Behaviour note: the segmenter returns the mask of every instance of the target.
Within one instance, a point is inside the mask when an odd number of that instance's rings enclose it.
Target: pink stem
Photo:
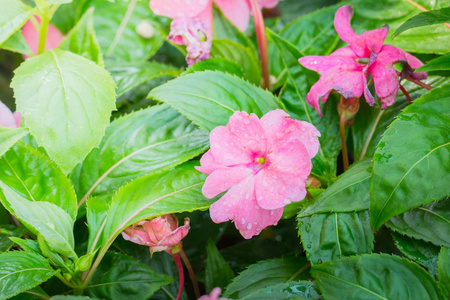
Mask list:
[[[176,300],[180,300],[183,291],[184,285],[184,271],[180,257],[178,254],[177,254],[172,255],[172,256],[176,264],[179,274],[179,282],[180,280],[179,288]]]
[[[262,69],[263,79],[263,88],[269,89],[269,61],[268,54],[267,41],[265,31],[264,21],[263,17],[262,12],[256,0],[250,0],[252,12],[254,19],[257,38],[259,49]]]

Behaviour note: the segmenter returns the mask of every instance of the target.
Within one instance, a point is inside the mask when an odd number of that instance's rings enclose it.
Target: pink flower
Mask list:
[[[188,18],[179,18],[181,19],[176,19],[171,22],[171,30],[169,35],[167,39],[174,42],[174,43],[188,46],[186,47],[187,53],[186,60],[189,66],[190,66],[198,62],[209,58],[209,55],[211,47],[211,42],[207,41],[206,30],[202,22],[196,19]]]
[[[170,254],[174,254],[180,251],[181,247],[181,240],[187,235],[190,228],[189,223],[189,218],[186,218],[184,222],[184,226],[178,227],[178,221],[174,214],[169,215],[164,215],[160,217],[154,218],[148,221],[142,221],[125,229],[122,233],[123,238],[137,244],[148,246],[150,247],[150,253],[164,251]]]
[[[237,27],[243,32],[248,26],[250,15],[250,6],[247,0],[150,0],[150,9],[156,14],[172,18],[172,19],[181,18],[195,18],[200,20],[205,24],[208,37],[212,39],[212,12],[213,2],[218,6],[226,17]],[[281,0],[257,0],[261,7],[272,8]]]
[[[31,20],[28,20],[22,28],[22,34],[27,44],[31,50],[34,55],[37,55],[38,50],[39,38],[39,33]],[[51,49],[57,48],[63,39],[63,35],[57,28],[50,24],[48,27],[45,48],[46,50]],[[37,15],[33,16],[37,19],[38,23],[42,23]]]
[[[16,112],[12,113],[10,109],[4,104],[0,101],[0,127],[19,128],[20,126],[21,121],[22,117],[20,113]]]
[[[219,297],[221,293],[221,290],[218,286],[211,291],[210,295],[204,295],[197,299],[200,300],[229,300],[225,298],[219,298]]]
[[[245,112],[235,112],[231,117],[227,126],[219,126],[210,133],[210,150],[204,154],[201,160],[201,166],[196,168],[201,172],[209,175],[206,180],[202,192],[208,199],[226,191],[225,195],[211,206],[210,211],[212,220],[217,223],[233,220],[236,227],[246,239],[259,234],[261,230],[270,225],[275,225],[281,217],[284,206],[292,202],[302,200],[306,194],[305,183],[312,168],[311,159],[317,154],[319,147],[318,138],[320,134],[314,126],[306,122],[290,119],[288,114],[278,109],[268,113],[260,119],[254,114],[249,115]]]
[[[319,103],[320,98],[324,104],[333,88],[345,98],[358,98],[364,93],[367,103],[372,106],[375,101],[368,88],[367,75],[371,75],[374,81],[376,95],[381,99],[383,109],[393,104],[399,88],[399,77],[392,65],[397,61],[406,61],[411,67],[415,69],[423,65],[418,59],[402,50],[393,46],[383,44],[390,28],[386,26],[375,30],[367,31],[360,35],[355,34],[350,25],[350,20],[353,14],[352,6],[342,6],[336,13],[334,23],[335,28],[341,39],[350,45],[337,50],[327,57],[319,56],[307,56],[299,59],[300,63],[307,68],[318,72],[321,76],[319,80],[311,89],[306,98],[307,102],[321,114]],[[414,74],[415,79],[424,79],[428,75],[424,72]]]

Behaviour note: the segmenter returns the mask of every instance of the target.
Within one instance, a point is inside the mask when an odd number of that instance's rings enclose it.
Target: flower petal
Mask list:
[[[420,60],[399,48],[389,45],[384,45],[381,51],[378,56],[378,61],[381,61],[386,64],[391,64],[396,61],[402,60],[406,61],[414,70],[424,65]],[[421,80],[427,77],[427,72],[420,72],[418,73],[414,73],[414,78]]]
[[[209,41],[212,40],[213,36],[213,9],[212,5],[208,5],[202,12],[195,16],[195,18],[201,21],[204,25],[206,30],[206,34]]]
[[[296,175],[284,172],[280,172],[268,169],[263,169],[255,176],[255,194],[258,204],[264,209],[275,209],[282,208],[290,203],[302,200],[306,195],[306,184],[304,179],[296,176]]]
[[[254,182],[255,180],[253,176],[250,176],[238,184],[233,186],[225,195],[210,207],[210,213],[212,220],[216,223],[220,223],[229,220],[233,220],[237,229],[245,239],[250,239],[251,237],[259,234],[261,230],[268,226],[277,224],[283,213],[283,209],[267,210],[260,207],[256,201],[254,189]]]
[[[387,63],[382,60],[378,60],[370,67],[370,73],[373,78],[375,87],[375,91],[381,102],[383,103],[381,108],[384,109],[393,104],[399,88],[399,78],[397,75],[395,70],[392,65]]]
[[[13,114],[9,108],[4,104],[0,101],[0,127],[4,127],[15,128],[19,127],[17,124],[17,122]],[[19,124],[20,126],[20,121]]]
[[[210,174],[216,170],[223,168],[224,166],[216,162],[213,155],[212,154],[211,150],[209,150],[201,157],[200,162],[201,166],[196,166],[195,169],[205,174]]]
[[[249,5],[247,1],[237,0],[213,0],[218,6],[223,13],[240,31],[245,31],[248,25],[250,17],[250,9]]]
[[[260,8],[266,8],[270,9],[275,7],[278,3],[281,0],[258,0],[258,4],[262,7]]]
[[[39,38],[39,34],[33,23],[29,19],[22,28],[22,34],[27,44],[31,50],[34,55],[37,55],[38,50]],[[47,35],[45,47],[45,50],[57,48],[62,40],[63,40],[63,36],[59,30],[54,26],[50,24],[47,30]],[[40,17],[36,17],[39,23],[41,22],[39,18]]]
[[[235,167],[228,167],[214,171],[207,178],[204,184],[202,189],[202,193],[208,198],[212,198],[221,193],[227,190],[232,186],[237,184],[245,178],[253,173],[252,170],[243,166],[237,166]]]
[[[210,137],[211,151],[214,158],[217,163],[227,166],[253,162],[255,155],[260,156],[264,155],[266,147],[266,142],[263,129],[257,116],[253,114],[249,115],[245,112],[235,112],[230,118],[229,122],[226,127],[222,126],[217,127],[211,132]]]
[[[323,75],[329,70],[338,66],[340,70],[361,70],[361,64],[357,63],[356,60],[357,57],[353,51],[348,45],[335,51],[329,56],[306,56],[299,59],[300,64],[309,69],[317,72],[322,75]]]
[[[190,18],[198,15],[209,6],[213,5],[212,4],[212,0],[150,0],[150,8],[156,15],[160,15],[172,18],[173,19],[177,18],[186,17]]]

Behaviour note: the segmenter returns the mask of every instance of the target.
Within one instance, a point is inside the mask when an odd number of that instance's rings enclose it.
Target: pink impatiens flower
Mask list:
[[[307,68],[318,72],[321,76],[319,81],[315,83],[306,97],[307,102],[321,114],[319,103],[320,98],[324,104],[331,91],[336,90],[345,98],[358,98],[364,93],[367,103],[372,106],[375,101],[369,90],[367,76],[371,75],[374,82],[376,94],[382,103],[382,110],[393,104],[400,85],[399,78],[392,64],[398,61],[407,62],[414,70],[424,64],[418,59],[402,50],[393,46],[383,44],[390,28],[386,26],[375,30],[367,31],[360,35],[355,34],[349,22],[353,14],[352,6],[343,6],[337,10],[334,22],[335,28],[339,36],[350,45],[337,50],[327,57],[319,56],[307,56],[299,59],[300,64]],[[414,79],[423,79],[428,76],[425,72],[413,74]]]
[[[22,117],[20,113],[16,112],[12,113],[10,109],[3,103],[0,100],[0,127],[19,128],[20,126],[21,121]]]
[[[196,63],[205,59],[209,58],[209,54],[211,49],[211,42],[207,40],[206,30],[202,22],[196,19],[186,18],[179,18],[181,19],[176,19],[171,22],[171,30],[169,35],[167,39],[177,44],[182,45],[186,45],[187,54],[186,59],[189,66],[191,66]]]
[[[31,20],[28,20],[22,28],[22,34],[27,44],[32,51],[33,55],[37,55],[39,42],[39,33]],[[49,24],[47,31],[45,50],[57,48],[63,39],[64,37],[60,31],[55,27],[53,25]],[[35,16],[38,22],[41,23],[39,17]]]
[[[221,290],[218,286],[211,291],[210,295],[204,295],[197,299],[200,300],[229,300],[225,298],[219,298],[219,297],[221,293]]]
[[[278,109],[268,113],[260,119],[254,114],[249,115],[245,112],[235,112],[231,117],[227,126],[219,126],[210,133],[210,150],[204,154],[200,161],[202,165],[196,169],[209,175],[205,182],[202,192],[207,198],[211,198],[223,192],[228,192],[210,207],[210,214],[213,221],[217,223],[233,220],[236,227],[246,239],[259,234],[265,227],[276,224],[282,216],[284,206],[292,202],[302,200],[306,194],[306,181],[312,167],[311,159],[315,156],[319,148],[318,138],[320,134],[314,126],[306,122],[290,119],[288,114],[282,110]]]
[[[164,215],[160,217],[154,218],[148,221],[142,221],[125,229],[122,233],[123,238],[132,242],[150,247],[150,253],[164,251],[170,254],[174,254],[180,251],[181,247],[181,240],[187,235],[190,228],[189,223],[189,218],[186,218],[183,226],[178,227],[178,220],[175,215],[171,214],[172,215]]]
[[[192,18],[201,20],[205,24],[208,37],[212,39],[212,27],[213,13],[212,15],[213,2],[217,5],[226,17],[237,27],[243,32],[248,26],[250,15],[250,6],[248,0],[150,0],[150,7],[155,14],[169,17],[173,19],[182,18]],[[259,5],[264,8],[274,8],[280,0],[258,0]]]

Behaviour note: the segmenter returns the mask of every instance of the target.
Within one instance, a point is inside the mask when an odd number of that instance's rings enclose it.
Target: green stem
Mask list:
[[[345,135],[345,123],[346,121],[345,112],[343,112],[340,117],[340,134],[342,147],[343,167],[344,172],[348,169],[349,165],[348,155],[346,142]]]
[[[61,275],[60,271],[58,271],[55,275],[58,279],[68,286],[74,289],[77,287]]]
[[[359,160],[362,160],[364,157],[367,151],[369,145],[374,133],[377,126],[379,122],[384,111],[385,110],[380,110],[380,111],[370,131],[363,148],[360,155]]]
[[[45,48],[47,33],[50,20],[47,16],[43,15],[42,17],[41,15],[41,23],[40,28],[39,41],[37,55],[38,55],[44,52]]]

